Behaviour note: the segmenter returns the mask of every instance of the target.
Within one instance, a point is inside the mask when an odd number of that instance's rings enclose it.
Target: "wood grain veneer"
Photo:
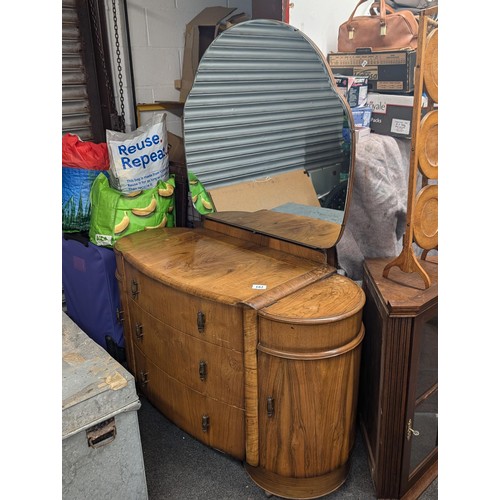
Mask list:
[[[241,229],[225,234],[221,224],[214,222],[207,227],[192,229],[176,228],[145,231],[122,238],[115,246],[117,269],[124,310],[127,357],[139,389],[163,413],[177,425],[202,442],[244,461],[253,480],[268,492],[291,498],[313,498],[337,489],[346,480],[350,452],[353,446],[361,349],[364,333],[361,314],[365,300],[363,289],[347,278],[336,274],[325,254],[289,243],[247,236]]]

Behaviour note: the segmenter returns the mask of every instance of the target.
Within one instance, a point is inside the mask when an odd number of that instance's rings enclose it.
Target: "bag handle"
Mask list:
[[[385,37],[386,33],[386,14],[388,10],[386,5],[385,0],[378,0],[379,14],[375,16],[380,18],[380,35]],[[349,39],[352,39],[354,36],[354,27],[350,23],[352,22],[356,12],[359,6],[369,0],[359,0],[358,4],[357,4],[348,20],[347,27],[349,34]],[[370,12],[373,16],[372,8],[371,7]]]
[[[373,16],[377,16],[379,11],[381,11],[380,2],[377,0],[377,1],[373,3],[370,7],[370,14]],[[386,12],[390,14],[395,14],[395,10],[390,6],[386,4]]]

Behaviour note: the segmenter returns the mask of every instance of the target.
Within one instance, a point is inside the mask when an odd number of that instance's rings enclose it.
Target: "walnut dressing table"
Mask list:
[[[117,272],[124,310],[127,359],[141,391],[172,422],[205,444],[243,461],[251,478],[267,492],[288,498],[317,498],[337,489],[347,479],[350,453],[354,444],[359,370],[364,328],[361,318],[366,295],[358,284],[337,272],[335,246],[341,236],[349,203],[354,152],[354,126],[349,108],[337,91],[330,69],[318,49],[298,30],[279,21],[251,20],[225,30],[205,52],[184,108],[184,136],[187,166],[212,194],[221,189],[206,205],[234,200],[234,207],[204,216],[197,227],[159,228],[122,237],[116,244]],[[307,214],[330,210],[319,205],[321,196],[337,188],[340,181],[347,185],[341,211],[322,219],[312,218]],[[256,197],[271,206],[252,201],[252,210],[241,211],[237,204],[247,191],[236,197],[233,187],[250,182]],[[286,202],[298,203],[298,213],[288,213],[279,208]],[[311,207],[302,204],[313,190]],[[352,140],[345,144],[346,129]]]
[[[137,233],[121,240],[116,246],[118,275],[125,312],[126,348],[131,371],[136,377],[140,389],[156,407],[177,425],[204,443],[246,462],[248,471],[266,491],[298,498],[313,498],[336,489],[347,477],[349,456],[354,440],[359,365],[364,331],[361,320],[365,294],[357,284],[335,272],[335,268],[314,259],[229,236],[216,230],[175,228]]]

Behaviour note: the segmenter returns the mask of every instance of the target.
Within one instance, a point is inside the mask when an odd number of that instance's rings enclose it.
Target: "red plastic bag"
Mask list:
[[[109,170],[109,159],[107,143],[94,143],[90,141],[83,141],[76,135],[67,133],[62,138],[62,165],[68,167],[83,168],[89,170]]]

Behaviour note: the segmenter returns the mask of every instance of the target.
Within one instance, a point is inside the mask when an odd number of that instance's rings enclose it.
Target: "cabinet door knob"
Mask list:
[[[199,376],[201,381],[205,381],[207,377],[207,364],[205,361],[201,360],[199,363]]]
[[[268,396],[267,401],[267,416],[269,417],[273,417],[274,415],[275,410],[274,405],[274,399],[272,396]]]
[[[136,337],[138,340],[142,340],[144,334],[143,333],[143,325],[137,322],[135,324],[135,331]]]
[[[208,432],[208,429],[210,424],[210,420],[208,415],[203,415],[202,418],[202,431],[204,432]]]
[[[199,311],[198,310],[197,317],[197,327],[199,332],[202,333],[204,332],[205,326],[205,315],[203,312]]]

